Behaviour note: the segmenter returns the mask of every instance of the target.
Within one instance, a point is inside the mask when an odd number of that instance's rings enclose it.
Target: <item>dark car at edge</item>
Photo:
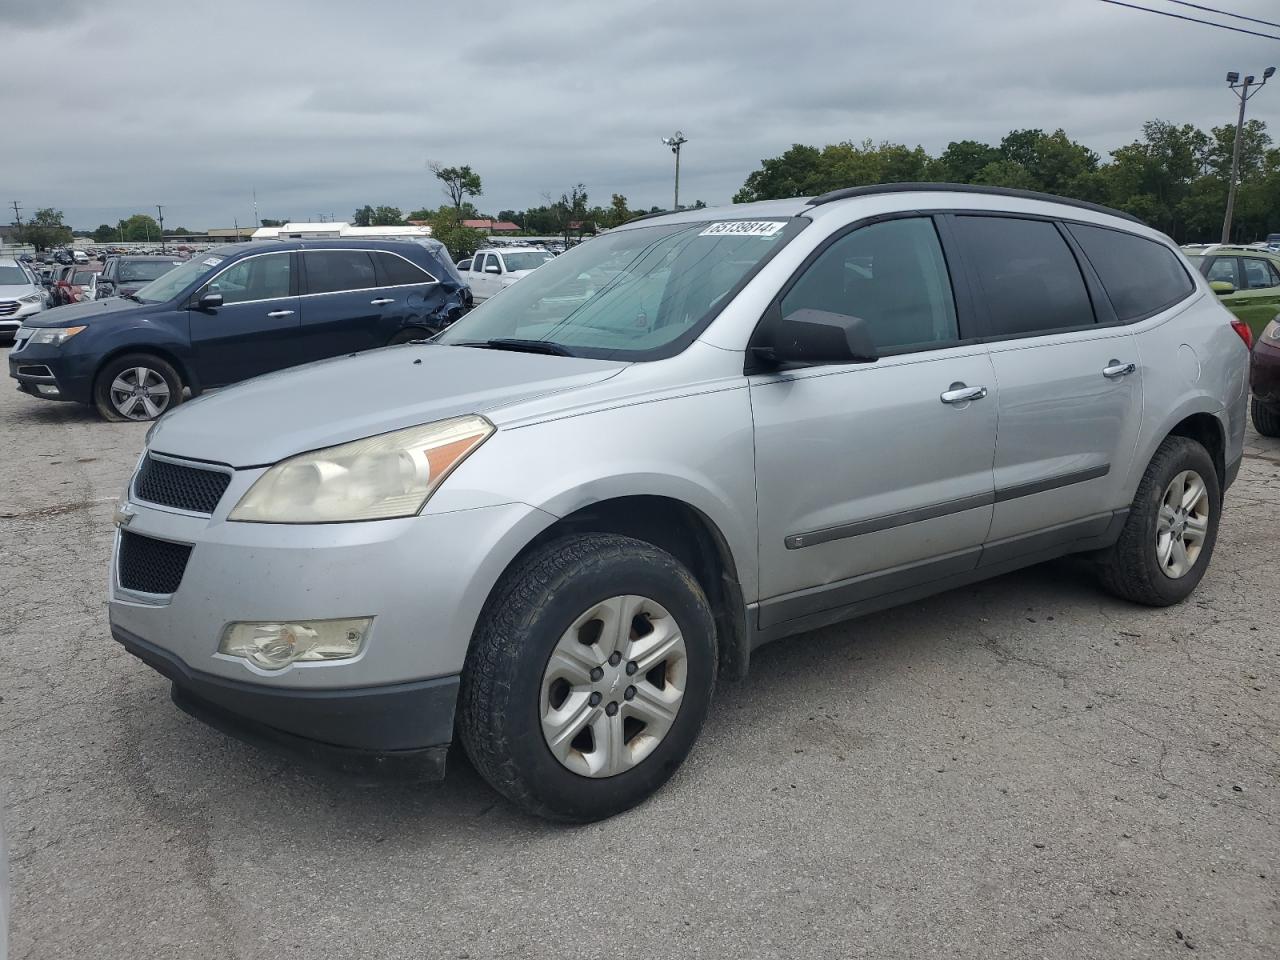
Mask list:
[[[222,246],[196,256],[128,296],[73,304],[23,324],[9,357],[9,370],[19,389],[35,397],[94,405],[109,420],[153,420],[190,394],[302,363],[432,336],[466,312],[466,288],[444,247],[436,241],[271,240]]]

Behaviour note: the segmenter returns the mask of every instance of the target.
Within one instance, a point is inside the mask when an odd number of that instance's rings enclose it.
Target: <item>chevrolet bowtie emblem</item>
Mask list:
[[[127,504],[119,507],[114,511],[113,520],[115,526],[122,529],[128,526],[133,520],[135,515]]]

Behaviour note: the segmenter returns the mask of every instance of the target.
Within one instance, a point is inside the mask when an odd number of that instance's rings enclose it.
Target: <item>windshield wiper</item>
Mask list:
[[[576,356],[572,351],[556,342],[530,339],[510,338],[499,338],[480,342],[464,343],[459,345],[501,350],[535,353],[569,357]]]

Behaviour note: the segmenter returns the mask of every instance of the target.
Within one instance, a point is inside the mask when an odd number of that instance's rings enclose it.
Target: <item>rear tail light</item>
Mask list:
[[[1243,321],[1239,319],[1232,319],[1231,326],[1240,337],[1246,346],[1246,348],[1251,350],[1253,345],[1253,340],[1250,327]]]

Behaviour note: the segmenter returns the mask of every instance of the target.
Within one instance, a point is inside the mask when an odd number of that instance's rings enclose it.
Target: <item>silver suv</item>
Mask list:
[[[155,425],[121,507],[110,584],[110,621],[116,640],[170,678],[180,707],[236,734],[382,766],[401,758],[442,776],[446,745],[459,736],[480,774],[520,807],[548,817],[582,822],[617,814],[661,786],[693,747],[719,676],[742,677],[759,645],[1073,552],[1089,555],[1106,590],[1143,605],[1176,604],[1195,589],[1213,554],[1223,494],[1240,468],[1248,350],[1217,299],[1168,238],[1113,210],[1026,192],[914,183],[641,219],[578,246],[500,293],[429,343],[406,344],[262,377],[179,407]]]

